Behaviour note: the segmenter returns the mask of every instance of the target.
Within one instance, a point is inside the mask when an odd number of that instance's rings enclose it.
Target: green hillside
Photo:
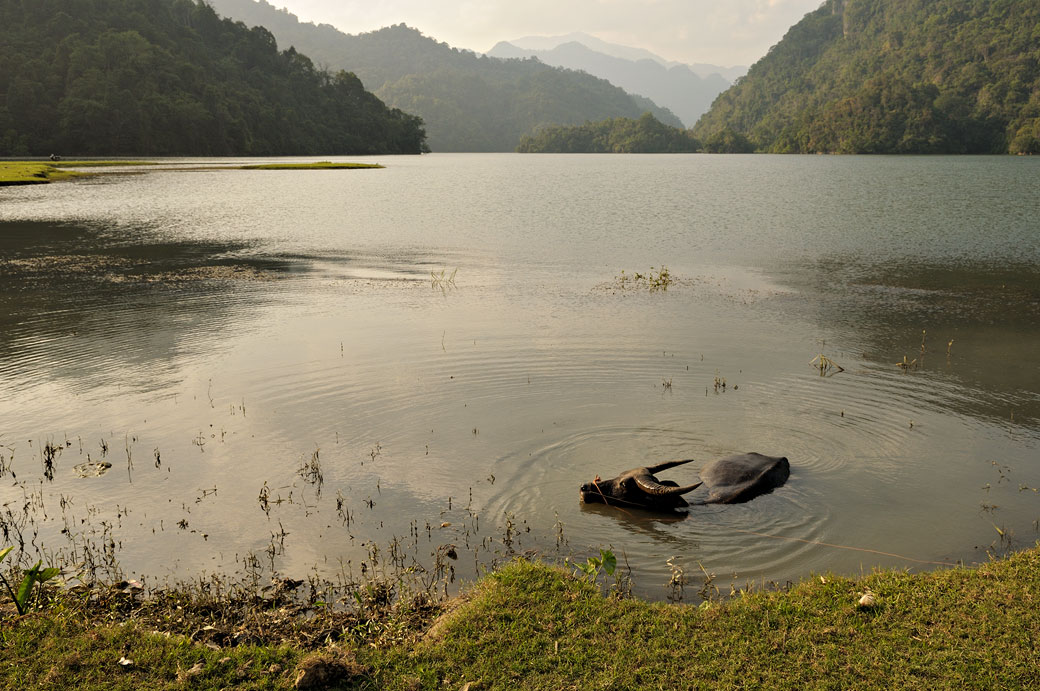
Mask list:
[[[310,59],[292,49],[279,53],[274,37],[262,28],[251,29],[220,17],[206,4],[190,0],[0,0],[0,156],[48,155],[234,155],[420,153],[425,135],[420,118],[387,107],[350,73],[318,70]]]
[[[521,153],[695,153],[702,147],[688,130],[664,125],[647,112],[637,120],[626,118],[614,118],[594,123],[590,122],[576,126],[559,126],[544,128],[534,135],[524,137],[516,150]]]
[[[913,153],[1040,153],[1040,3],[1035,0],[828,0],[817,10],[807,15],[735,85],[720,96],[693,129],[701,140],[727,131],[746,136],[765,152]]]
[[[680,119],[642,96],[634,96],[604,80],[585,73],[548,66],[536,60],[502,60],[451,47],[402,24],[356,35],[343,34],[330,26],[302,23],[293,15],[261,0],[210,0],[217,12],[252,25],[266,26],[283,46],[293,46],[319,63],[354,72],[368,88],[388,104],[419,115],[424,119],[433,151],[514,151],[522,136],[549,125],[574,125],[616,117],[637,118],[647,110],[664,123],[681,128]]]

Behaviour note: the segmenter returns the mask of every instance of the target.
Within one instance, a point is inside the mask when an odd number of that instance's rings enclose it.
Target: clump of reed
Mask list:
[[[659,270],[652,266],[647,273],[636,272],[631,275],[622,270],[613,282],[612,287],[622,290],[635,289],[646,290],[650,292],[665,291],[674,284],[675,280],[667,267],[662,266]]]

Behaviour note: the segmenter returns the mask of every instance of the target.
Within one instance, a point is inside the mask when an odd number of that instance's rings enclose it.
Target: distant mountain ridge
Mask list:
[[[671,110],[688,126],[693,126],[703,113],[707,111],[716,97],[730,86],[730,82],[716,73],[705,76],[698,75],[687,65],[674,63],[669,67],[657,56],[635,60],[595,50],[576,40],[559,44],[551,49],[525,49],[508,42],[499,42],[487,55],[502,58],[537,58],[548,65],[583,71],[606,80],[628,92],[641,95]],[[628,53],[653,55],[639,49],[628,49]]]
[[[708,77],[716,73],[730,84],[747,72],[747,66],[733,66],[727,67],[704,63],[684,63],[677,61],[668,60],[650,51],[645,49],[608,42],[583,32],[573,32],[565,35],[547,36],[530,36],[499,42],[509,44],[519,49],[535,51],[550,51],[566,43],[578,43],[593,51],[614,57],[632,61],[651,60],[667,68],[685,65],[699,77]]]
[[[296,16],[260,0],[208,0],[220,14],[270,30],[283,47],[293,46],[319,64],[354,72],[368,88],[389,105],[423,118],[430,148],[434,151],[514,151],[522,136],[546,126],[576,124],[613,117],[639,118],[646,110],[667,125],[682,126],[681,120],[671,111],[590,74],[553,67],[534,60],[502,60],[451,47],[402,24],[359,35],[347,35],[331,27],[300,22]]]
[[[734,86],[720,96],[694,129],[701,139],[726,133],[749,138],[761,152],[901,153],[1040,153],[1040,2],[1004,0],[827,0],[819,9],[806,15]]]

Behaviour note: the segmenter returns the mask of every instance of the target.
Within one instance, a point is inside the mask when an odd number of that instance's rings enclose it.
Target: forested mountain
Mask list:
[[[295,50],[279,51],[270,32],[221,19],[209,6],[189,0],[0,0],[0,155],[225,155],[419,153],[425,142],[421,119],[387,107],[352,74],[324,72]]]
[[[693,130],[701,138],[728,131],[749,137],[760,150],[778,152],[925,153],[1040,153],[1040,2],[1034,0],[828,0],[819,9],[805,16],[735,86],[720,96]]]
[[[489,51],[488,56],[503,58],[536,58],[549,65],[588,72],[632,93],[644,96],[669,109],[691,127],[708,109],[716,97],[731,84],[716,73],[702,78],[687,66],[679,64],[669,67],[649,58],[634,60],[614,56],[594,50],[573,40],[548,50],[532,50],[519,48],[508,42],[500,42]]]
[[[552,67],[533,60],[501,60],[458,49],[436,41],[403,24],[357,35],[346,35],[329,26],[300,23],[296,16],[260,0],[209,0],[218,12],[253,25],[266,26],[283,46],[291,45],[319,63],[353,72],[386,103],[423,117],[433,151],[514,151],[521,137],[549,124],[572,124],[618,116],[637,118],[647,110],[664,122],[680,127],[681,121],[670,112],[591,75]]]
[[[645,113],[637,120],[626,118],[613,118],[594,123],[589,122],[578,126],[560,126],[544,128],[532,136],[524,136],[516,151],[523,153],[692,153],[700,150],[700,144],[688,130],[662,124],[649,113]]]

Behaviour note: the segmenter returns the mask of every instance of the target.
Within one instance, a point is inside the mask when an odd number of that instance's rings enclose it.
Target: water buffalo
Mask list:
[[[751,452],[730,456],[707,463],[700,471],[700,482],[685,486],[666,480],[658,480],[654,473],[694,461],[692,459],[672,461],[650,466],[631,469],[610,480],[597,479],[580,487],[580,497],[583,502],[661,511],[668,511],[690,505],[682,496],[704,485],[708,493],[706,497],[692,503],[697,504],[746,502],[761,494],[767,493],[784,484],[791,473],[787,457],[773,457]]]

